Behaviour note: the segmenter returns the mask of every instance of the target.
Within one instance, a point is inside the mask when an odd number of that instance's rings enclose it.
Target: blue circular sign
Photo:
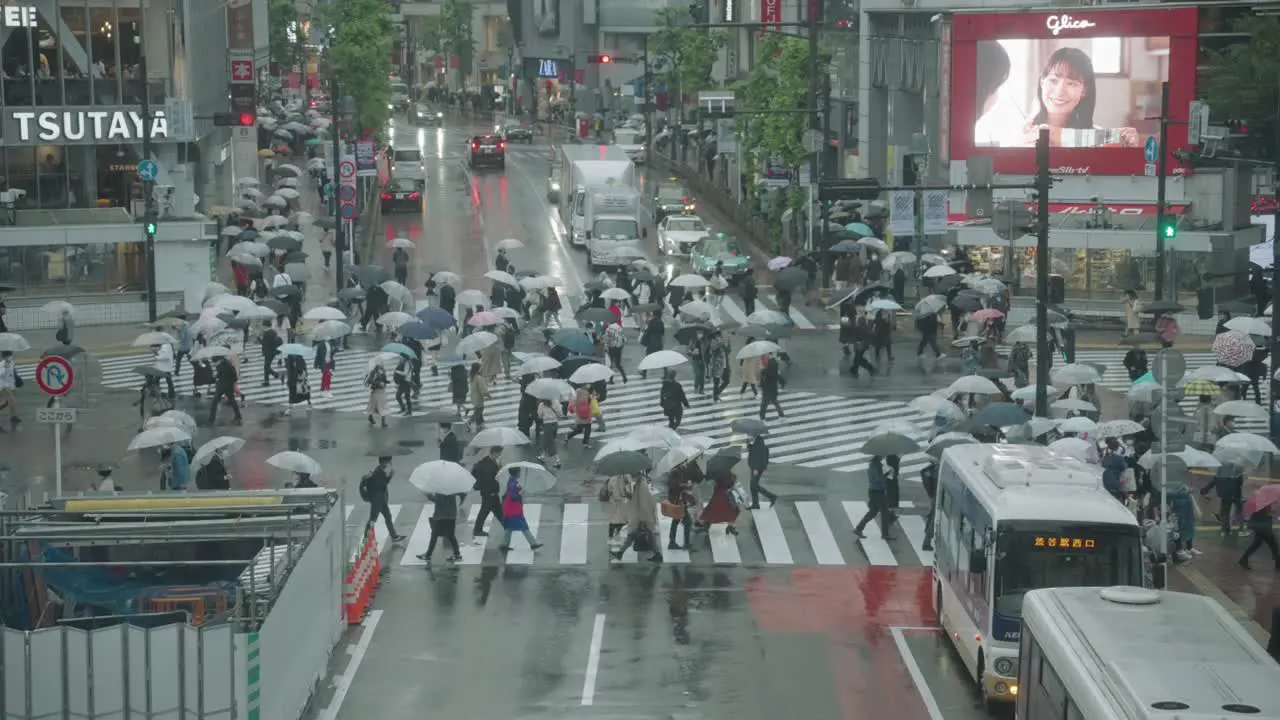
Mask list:
[[[356,216],[356,206],[348,204],[344,204],[340,206],[340,215],[343,220],[354,220]]]
[[[158,165],[155,161],[148,159],[144,159],[138,163],[136,171],[138,176],[143,180],[148,182],[153,181],[158,177]]]

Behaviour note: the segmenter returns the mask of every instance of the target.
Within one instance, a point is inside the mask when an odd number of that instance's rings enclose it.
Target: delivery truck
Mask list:
[[[626,266],[634,260],[644,258],[643,241],[648,232],[642,225],[640,217],[640,195],[636,189],[623,185],[610,184],[588,187],[585,192],[584,229],[588,254],[588,268],[592,273],[601,268]]]
[[[560,198],[559,209],[563,223],[567,229],[571,244],[578,247],[586,247],[587,241],[584,215],[587,202],[586,190],[590,187],[605,186],[636,189],[636,168],[621,149],[613,146],[568,144],[561,147],[560,168]]]

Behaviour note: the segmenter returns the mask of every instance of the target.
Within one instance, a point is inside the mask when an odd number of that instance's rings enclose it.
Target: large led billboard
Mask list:
[[[1052,166],[1059,174],[1141,175],[1144,171],[1146,146],[1158,134],[1162,83],[1170,82],[1170,119],[1167,154],[1186,145],[1188,104],[1194,99],[1198,41],[1195,8],[1083,11],[1068,13],[969,14],[955,16],[952,34],[951,157],[961,161],[973,155],[991,155],[997,173],[1034,173],[1034,144],[1041,128],[1049,128]]]

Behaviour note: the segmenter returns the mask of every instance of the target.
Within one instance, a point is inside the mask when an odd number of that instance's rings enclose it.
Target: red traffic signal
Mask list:
[[[612,56],[607,54],[601,54],[599,55],[592,55],[588,56],[588,64],[611,64],[613,60]]]
[[[255,114],[248,112],[241,112],[238,116],[238,124],[243,127],[253,126],[255,122]]]
[[[246,112],[234,112],[214,113],[213,120],[215,126],[224,127],[250,127],[255,124],[256,118],[254,113],[245,111]]]

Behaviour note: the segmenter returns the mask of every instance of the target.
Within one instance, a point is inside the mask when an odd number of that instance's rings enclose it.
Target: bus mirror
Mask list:
[[[985,573],[987,566],[985,552],[981,549],[974,549],[969,556],[969,572],[973,574],[980,574]]]

